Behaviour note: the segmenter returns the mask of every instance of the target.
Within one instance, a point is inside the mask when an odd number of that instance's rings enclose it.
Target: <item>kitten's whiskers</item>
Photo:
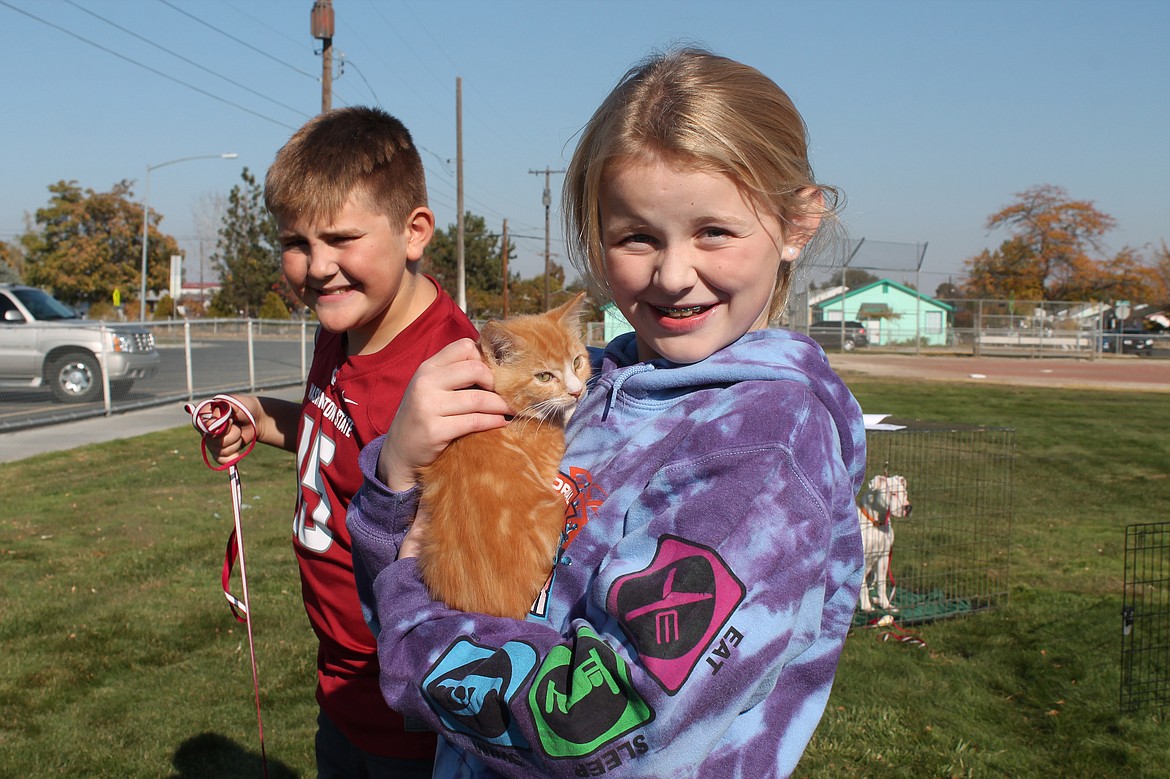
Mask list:
[[[513,420],[513,424],[522,419],[526,422],[533,422],[538,426],[545,424],[554,423],[558,420],[563,420],[570,409],[575,408],[575,403],[565,403],[563,399],[557,398],[548,398],[532,404],[518,411]]]

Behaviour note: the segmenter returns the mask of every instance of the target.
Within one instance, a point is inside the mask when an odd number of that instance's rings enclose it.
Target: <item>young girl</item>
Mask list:
[[[366,481],[348,514],[361,588],[379,638],[382,691],[393,708],[425,720],[443,736],[435,776],[773,777],[790,775],[822,715],[859,590],[863,558],[854,503],[864,472],[864,432],[860,409],[816,345],[800,335],[766,327],[788,292],[793,263],[833,221],[834,192],[812,179],[803,122],[786,94],[756,69],[691,48],[655,57],[627,74],[594,115],[583,134],[566,176],[565,215],[579,270],[620,309],[635,331],[608,344],[586,396],[570,422],[560,485],[567,507],[565,532],[551,582],[524,621],[454,611],[428,596],[413,558],[425,516],[407,533],[418,506],[414,472],[457,436],[504,424],[504,409],[469,341],[455,343],[419,368],[388,435],[361,454]]]

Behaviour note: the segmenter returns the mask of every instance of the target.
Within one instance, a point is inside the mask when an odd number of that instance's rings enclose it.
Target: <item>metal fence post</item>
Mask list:
[[[187,397],[189,401],[194,401],[191,335],[190,320],[184,319],[184,346],[185,366]]]
[[[100,328],[101,336],[101,347],[99,351],[98,358],[101,376],[104,410],[106,416],[110,416],[112,412],[112,402],[109,378],[107,352],[110,348],[113,335],[112,331],[103,323]]]
[[[248,318],[247,323],[247,347],[249,380],[249,388],[251,392],[256,392],[255,369],[254,342],[254,327],[253,329],[254,320]]]
[[[301,378],[303,384],[307,379],[306,349],[307,341],[307,322],[302,318],[300,325],[300,356]]]
[[[974,357],[982,357],[983,302],[980,299],[977,303],[977,307],[975,321],[974,348]]]

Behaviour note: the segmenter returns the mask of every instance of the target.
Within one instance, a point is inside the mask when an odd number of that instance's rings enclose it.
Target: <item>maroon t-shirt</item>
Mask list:
[[[456,339],[479,337],[474,327],[446,293],[439,289],[437,298],[428,309],[378,353],[346,357],[344,333],[318,332],[297,434],[298,498],[294,517],[293,540],[301,574],[303,598],[308,618],[319,640],[317,701],[327,715],[357,747],[374,754],[405,759],[428,759],[434,756],[435,736],[428,731],[407,733],[403,718],[386,705],[379,690],[376,642],[363,618],[356,589],[346,517],[348,505],[363,481],[357,460],[362,447],[388,430],[405,390],[419,364]]]

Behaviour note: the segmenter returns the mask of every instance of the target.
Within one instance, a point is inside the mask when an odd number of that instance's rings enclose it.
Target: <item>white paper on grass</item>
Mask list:
[[[863,414],[864,425],[866,430],[891,431],[905,429],[905,425],[899,425],[883,422],[890,414]]]

